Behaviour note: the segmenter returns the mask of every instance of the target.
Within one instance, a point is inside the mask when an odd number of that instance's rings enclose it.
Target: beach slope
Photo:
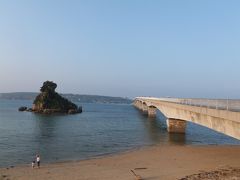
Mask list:
[[[68,179],[77,180],[131,180],[135,179],[134,174],[130,171],[132,170],[144,180],[154,180],[195,179],[240,179],[240,146],[177,146],[174,145],[170,146],[156,146],[144,148],[137,150],[120,154],[88,160],[74,162],[70,162],[46,164],[43,163],[41,169],[31,169],[30,164],[27,166],[22,166],[11,168],[0,168],[0,179],[10,179],[29,180],[33,179],[35,180],[50,179],[63,180]]]

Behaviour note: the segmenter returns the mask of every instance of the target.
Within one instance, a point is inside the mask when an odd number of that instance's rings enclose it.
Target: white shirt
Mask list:
[[[36,160],[38,162],[40,162],[40,157],[37,157]]]

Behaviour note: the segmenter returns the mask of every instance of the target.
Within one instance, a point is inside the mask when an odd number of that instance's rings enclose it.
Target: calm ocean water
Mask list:
[[[75,115],[57,115],[47,116],[26,112],[18,112],[18,107],[25,105],[31,107],[31,101],[4,100],[0,100],[0,166],[7,166],[30,163],[33,159],[36,153],[40,153],[43,163],[60,161],[85,159],[119,152],[144,146],[159,144],[176,144],[185,145],[194,144],[198,145],[217,144],[221,145],[226,144],[239,145],[240,141],[237,140],[203,127],[188,122],[187,131],[185,135],[177,134],[168,134],[166,128],[166,124],[164,116],[159,111],[156,119],[149,119],[143,115],[131,105],[103,104],[83,104],[83,113]]]

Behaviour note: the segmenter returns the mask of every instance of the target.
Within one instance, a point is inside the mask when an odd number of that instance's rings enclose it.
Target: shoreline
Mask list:
[[[80,179],[84,180],[91,179],[103,179],[107,180],[109,179],[122,180],[134,179],[133,175],[130,171],[132,170],[143,178],[146,179],[180,179],[190,175],[194,174],[199,176],[212,175],[216,176],[217,170],[219,175],[224,171],[225,176],[228,171],[240,178],[240,145],[168,145],[153,145],[151,146],[146,146],[117,153],[95,157],[90,159],[46,163],[42,163],[40,169],[31,169],[31,165],[18,165],[13,168],[0,168],[0,180],[11,179]],[[216,173],[209,173],[213,171]],[[236,174],[232,173],[233,170]]]
[[[132,148],[120,151],[109,153],[96,155],[88,158],[83,158],[78,159],[78,158],[66,160],[52,161],[45,162],[42,164],[47,165],[60,164],[69,163],[73,163],[85,161],[97,159],[101,159],[103,158],[110,157],[123,154],[126,153],[128,153],[140,150],[144,148],[148,148],[156,146],[159,146],[154,144],[152,145],[148,145],[137,147]],[[28,162],[30,163],[25,163],[13,165],[4,166],[0,166],[0,170],[2,169],[9,168],[9,169],[13,167],[15,168],[18,167],[29,167],[31,165],[31,161]],[[164,146],[166,145],[162,145],[160,146]]]
[[[184,144],[186,145],[178,144],[162,144],[160,145],[154,144],[150,145],[148,145],[131,148],[129,149],[116,152],[109,153],[103,154],[98,155],[86,158],[78,159],[79,158],[66,160],[52,161],[45,162],[42,164],[47,165],[62,164],[75,163],[79,163],[83,161],[94,160],[117,156],[142,150],[146,150],[151,148],[160,146],[163,147],[169,147],[176,146],[183,147],[181,146],[190,147],[240,147],[240,145],[236,144],[206,144],[208,145],[200,144]],[[31,166],[31,162],[30,160],[28,164],[26,163],[13,165],[5,166],[0,166],[0,170],[3,169],[21,167],[29,167]]]
[[[153,145],[148,145],[136,147],[120,151],[116,152],[109,153],[103,154],[98,155],[86,158],[78,159],[79,158],[66,160],[52,161],[45,162],[42,164],[46,165],[61,164],[69,163],[73,163],[91,160],[106,158],[120,155],[128,153],[135,152],[141,150],[146,150],[150,148],[161,146],[162,147],[169,147],[176,146],[183,147],[181,146],[188,147],[240,147],[240,145],[236,144],[196,144],[160,144],[162,145],[155,144],[151,144]],[[28,167],[31,165],[31,161],[29,161],[29,164],[25,163],[13,165],[4,166],[0,166],[0,170],[3,169],[21,167]]]

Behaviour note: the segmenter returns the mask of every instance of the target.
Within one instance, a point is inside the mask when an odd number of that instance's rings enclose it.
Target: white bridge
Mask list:
[[[142,97],[138,97],[134,99],[133,105],[144,113],[151,117],[155,117],[157,109],[161,111],[167,118],[167,127],[169,132],[184,133],[187,125],[187,121],[193,122],[212,129],[240,140],[240,100],[231,100],[199,99],[187,99],[165,98]]]

